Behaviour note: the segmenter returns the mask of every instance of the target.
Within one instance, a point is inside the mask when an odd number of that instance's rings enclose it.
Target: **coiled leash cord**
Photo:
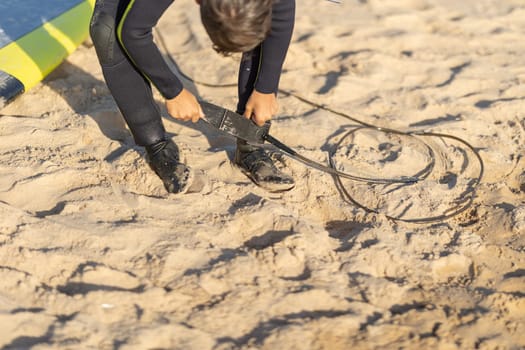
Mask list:
[[[479,165],[479,171],[469,184],[467,190],[462,193],[462,198],[452,207],[443,213],[435,216],[413,218],[409,219],[398,216],[392,216],[366,206],[355,199],[344,186],[339,176],[335,175],[334,180],[339,191],[347,201],[361,208],[370,213],[381,214],[390,220],[412,223],[428,223],[447,220],[467,210],[472,206],[475,196],[476,189],[481,182],[484,172],[484,162],[475,147],[465,140],[459,137],[453,135],[435,132],[423,131],[402,131],[394,129],[379,127],[362,121],[342,112],[334,110],[327,106],[318,104],[296,94],[283,90],[279,90],[280,93],[293,97],[309,105],[326,111],[352,121],[361,125],[361,127],[356,128],[344,134],[334,147],[335,151],[328,154],[330,167],[334,168],[335,164],[333,157],[345,139],[362,129],[370,129],[380,132],[412,137],[424,144],[428,151],[432,161],[415,177],[420,181],[429,176],[435,165],[435,155],[431,146],[419,138],[424,137],[434,137],[453,140],[462,144],[474,154]]]
[[[251,143],[259,144],[267,141],[278,150],[307,165],[332,175],[339,191],[346,200],[370,213],[380,214],[391,220],[412,223],[427,223],[447,220],[467,210],[472,206],[477,188],[480,183],[484,173],[484,163],[476,148],[462,138],[444,133],[421,131],[404,131],[376,126],[362,121],[342,112],[334,110],[328,106],[317,103],[289,91],[279,89],[278,92],[284,95],[293,97],[304,103],[314,107],[342,117],[361,125],[343,135],[332,151],[328,153],[329,166],[314,161],[301,155],[269,134],[269,125],[259,127],[249,120],[231,111],[204,101],[200,102],[206,116],[204,122],[212,125],[216,128],[231,135],[242,138]],[[426,179],[431,173],[436,163],[435,153],[430,145],[421,139],[425,137],[434,137],[453,140],[462,144],[474,154],[479,164],[479,172],[469,183],[468,188],[462,193],[462,197],[450,208],[443,213],[435,216],[412,218],[404,218],[400,216],[392,216],[366,206],[355,199],[343,185],[341,178],[373,184],[399,184],[405,186]],[[424,166],[422,170],[412,176],[403,176],[399,178],[371,178],[358,176],[337,170],[333,157],[344,140],[359,130],[368,129],[384,133],[414,138],[426,148],[429,154],[430,162]],[[181,76],[190,82],[202,86],[214,88],[227,88],[236,87],[237,83],[219,84],[213,84],[196,80],[184,73],[169,52],[163,34],[155,27],[156,36],[164,55]]]

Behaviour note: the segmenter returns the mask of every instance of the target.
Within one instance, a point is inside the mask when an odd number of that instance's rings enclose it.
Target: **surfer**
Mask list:
[[[197,122],[204,114],[195,96],[183,87],[181,82],[167,65],[153,40],[152,29],[174,0],[97,0],[90,26],[90,32],[106,82],[132,134],[137,145],[145,147],[148,162],[153,171],[160,177],[167,191],[173,193],[183,192],[189,184],[190,168],[180,161],[178,147],[166,134],[161,118],[160,111],[153,98],[151,84],[155,86],[165,99],[165,105],[169,114],[178,120]],[[268,123],[278,110],[276,95],[283,64],[290,42],[294,24],[295,0],[196,0],[200,8],[201,20],[217,52],[224,55],[240,52],[242,56],[238,78],[238,97],[237,112],[261,125]],[[289,190],[295,186],[292,177],[280,171],[262,148],[250,145],[238,139],[233,162],[251,179],[258,185],[272,192]]]

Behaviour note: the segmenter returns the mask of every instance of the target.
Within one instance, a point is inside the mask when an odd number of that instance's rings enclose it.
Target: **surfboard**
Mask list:
[[[89,22],[95,0],[20,0],[16,1],[0,1],[0,109],[10,102],[19,95],[33,87],[41,81],[52,71],[87,38],[89,31]]]

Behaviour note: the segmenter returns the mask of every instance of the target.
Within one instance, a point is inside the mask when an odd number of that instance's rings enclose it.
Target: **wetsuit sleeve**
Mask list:
[[[277,91],[284,61],[292,36],[295,18],[295,0],[277,0],[273,6],[272,13],[272,19],[271,30],[269,34],[262,44],[261,56],[261,64],[257,80],[255,84],[255,89],[262,93],[276,93]]]
[[[174,0],[131,0],[119,24],[118,31],[118,37],[124,49],[135,65],[148,80],[154,85],[165,98],[170,99],[175,97],[182,91],[183,87],[182,83],[171,70],[165,61],[158,48],[153,41],[152,29],[158,22],[162,15]]]

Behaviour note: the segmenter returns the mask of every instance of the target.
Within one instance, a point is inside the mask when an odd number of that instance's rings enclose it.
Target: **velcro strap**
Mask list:
[[[261,127],[256,124],[251,120],[239,114],[208,102],[200,101],[201,106],[206,117],[200,119],[223,132],[235,137],[246,141],[253,144],[263,144],[269,132],[270,125],[269,121]]]

